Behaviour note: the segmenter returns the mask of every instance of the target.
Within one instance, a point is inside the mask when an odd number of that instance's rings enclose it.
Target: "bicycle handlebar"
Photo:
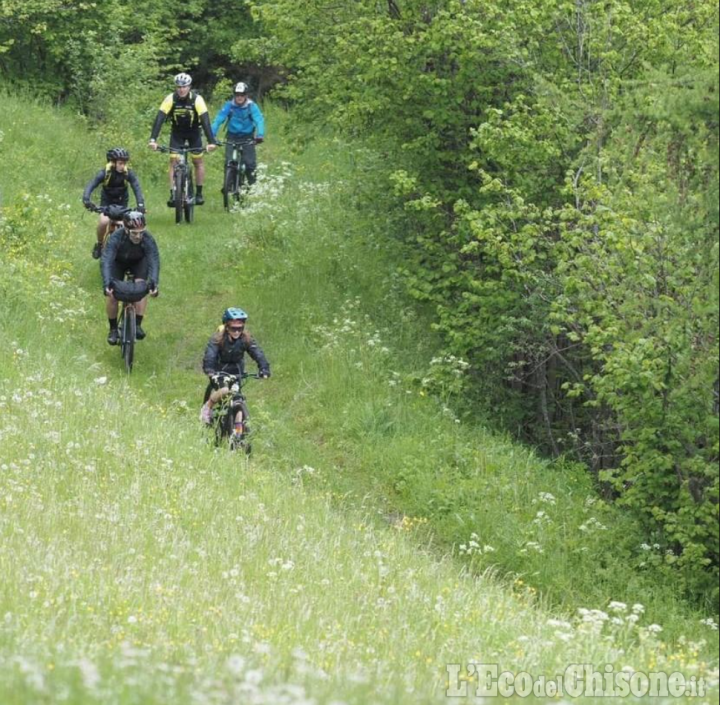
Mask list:
[[[244,373],[241,375],[235,375],[224,372],[219,372],[211,376],[211,382],[215,385],[219,385],[220,383],[229,384],[233,384],[248,379],[263,379],[262,375],[258,374]]]
[[[174,153],[178,154],[193,153],[202,153],[206,151],[206,148],[190,148],[186,147],[180,148],[171,148],[167,146],[163,145],[157,145],[157,151],[164,153]]]
[[[255,142],[255,138],[245,138],[241,140],[232,140],[218,141],[215,143],[219,146],[233,145],[238,146],[252,145]]]
[[[131,211],[132,209],[128,207],[119,205],[99,206],[91,203],[87,210],[97,213],[105,215],[116,221],[122,221],[124,214]]]

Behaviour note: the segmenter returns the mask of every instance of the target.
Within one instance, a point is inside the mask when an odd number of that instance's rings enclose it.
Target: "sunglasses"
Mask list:
[[[244,326],[228,326],[228,329],[233,332],[241,332],[244,330]]]
[[[131,236],[139,237],[143,235],[145,233],[145,229],[142,229],[138,230],[130,230],[129,232]]]

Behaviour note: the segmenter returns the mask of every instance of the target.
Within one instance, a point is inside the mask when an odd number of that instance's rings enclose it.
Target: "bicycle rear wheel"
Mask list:
[[[121,328],[121,352],[128,374],[132,371],[134,360],[134,349],[136,337],[136,316],[134,307],[124,307],[122,315]]]
[[[194,206],[195,192],[193,180],[191,171],[186,174],[186,190],[184,208],[184,215],[186,223],[192,223],[194,215]]]

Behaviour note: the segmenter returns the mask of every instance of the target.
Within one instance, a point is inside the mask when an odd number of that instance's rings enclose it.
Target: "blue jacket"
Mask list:
[[[235,136],[252,136],[264,138],[264,117],[260,109],[251,99],[243,106],[238,106],[234,100],[228,100],[221,109],[212,124],[213,135],[217,138],[218,132],[222,125],[227,121],[227,134]]]

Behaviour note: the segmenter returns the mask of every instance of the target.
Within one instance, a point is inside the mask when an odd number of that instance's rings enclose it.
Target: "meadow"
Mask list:
[[[617,671],[676,670],[708,681],[708,695],[672,702],[718,702],[717,621],[708,605],[688,603],[660,564],[656,547],[639,542],[635,523],[599,498],[582,467],[547,460],[453,411],[447,392],[463,369],[462,361],[438,356],[432,313],[410,303],[396,269],[404,255],[387,222],[362,210],[363,149],[328,136],[300,152],[280,129],[288,119],[277,107],[267,111],[276,132],[261,151],[261,180],[244,210],[223,213],[219,191],[221,158],[208,156],[208,201],[192,226],[176,226],[167,208],[165,160],[143,149],[144,134],[128,144],[149,199],[149,222],[162,253],[161,297],[151,302],[135,371],[127,378],[117,352],[105,344],[106,324],[97,264],[90,258],[95,218],[81,211],[81,188],[101,163],[107,140],[78,118],[23,99],[6,96],[0,148],[6,168],[1,184],[0,345],[0,686],[1,703],[253,703],[292,704],[429,703],[446,701],[447,664],[498,663],[501,670],[554,675],[574,663],[610,665]],[[204,383],[199,364],[205,344],[227,305],[240,305],[250,313],[249,326],[272,362],[273,378],[247,388],[255,428],[254,455],[248,462],[210,444],[197,420]]]

